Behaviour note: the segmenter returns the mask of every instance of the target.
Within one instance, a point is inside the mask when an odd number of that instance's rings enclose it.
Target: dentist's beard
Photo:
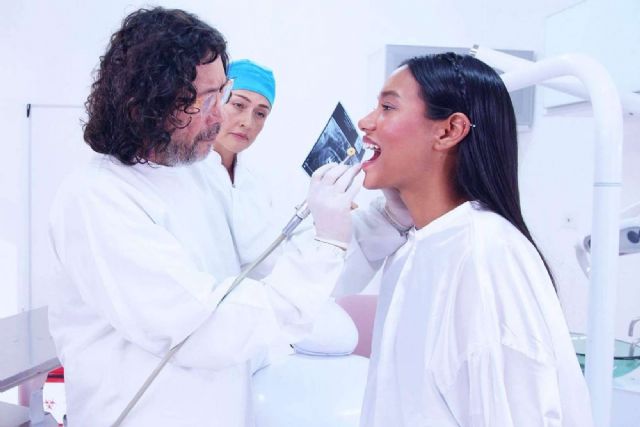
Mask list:
[[[165,152],[165,158],[164,165],[171,166],[188,165],[205,159],[212,149],[213,143],[220,130],[220,123],[213,125],[208,129],[196,135],[192,143],[178,140],[172,140]],[[205,148],[202,146],[208,146]]]

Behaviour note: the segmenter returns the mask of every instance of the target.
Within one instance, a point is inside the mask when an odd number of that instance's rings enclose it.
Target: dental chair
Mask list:
[[[377,304],[378,295],[362,294],[355,294],[342,297],[336,299],[336,303],[346,311],[353,321],[357,329],[358,335],[358,342],[353,352],[354,354],[369,358],[371,351],[371,345],[374,322]]]
[[[254,373],[253,377],[254,403],[256,414],[256,427],[358,427],[368,368],[368,359],[352,352],[362,344],[361,355],[370,350],[370,337],[360,344],[358,340],[358,329],[347,312],[334,301],[329,301],[323,308],[314,325],[311,335],[304,340],[293,345],[293,352],[278,359]],[[349,300],[347,306],[354,304],[354,300]]]

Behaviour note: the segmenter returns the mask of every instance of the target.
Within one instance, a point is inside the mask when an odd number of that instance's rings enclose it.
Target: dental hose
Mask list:
[[[239,284],[286,239],[291,236],[293,232],[298,226],[310,213],[307,202],[306,200],[296,207],[296,212],[284,228],[281,233],[271,244],[268,248],[264,251],[250,264],[242,270],[232,283],[228,290],[216,305],[214,311]],[[191,336],[190,334],[183,340],[172,348],[168,352],[145,381],[136,394],[129,403],[112,426],[117,427],[121,424],[149,387],[164,367],[169,361],[182,347]],[[354,148],[350,147],[347,151],[347,157],[340,162],[341,165],[345,164],[356,152]]]

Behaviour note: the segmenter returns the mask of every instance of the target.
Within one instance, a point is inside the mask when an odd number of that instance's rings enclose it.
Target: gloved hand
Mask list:
[[[351,166],[332,163],[320,167],[313,173],[307,198],[307,203],[314,221],[317,239],[324,242],[331,243],[346,249],[352,237],[351,203],[361,187],[361,181],[353,179],[361,170],[361,164]]]
[[[409,211],[403,201],[402,201],[398,190],[394,188],[386,188],[382,190],[386,200],[385,209],[390,221],[395,228],[402,232],[405,232],[415,225]]]

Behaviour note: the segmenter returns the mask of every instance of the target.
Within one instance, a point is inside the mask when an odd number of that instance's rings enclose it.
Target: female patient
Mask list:
[[[576,359],[551,276],[527,228],[520,209],[517,170],[517,142],[515,118],[510,98],[499,76],[487,65],[471,57],[449,53],[411,59],[389,76],[379,96],[376,109],[358,122],[366,144],[376,152],[364,166],[366,189],[383,189],[387,201],[356,215],[361,252],[373,267],[386,258],[374,330],[371,364],[361,423],[365,427],[476,426],[591,426],[587,389]],[[344,281],[353,280],[354,271],[362,278],[362,265],[346,271]],[[382,238],[390,229],[395,232],[395,238]]]

